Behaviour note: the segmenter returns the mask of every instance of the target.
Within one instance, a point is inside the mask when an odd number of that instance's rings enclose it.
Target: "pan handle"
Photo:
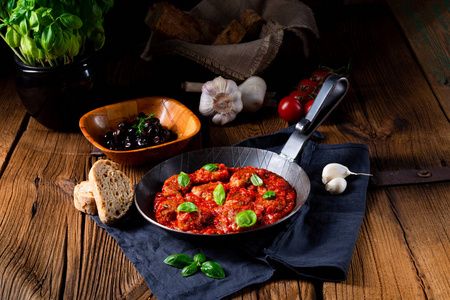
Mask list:
[[[295,131],[293,132],[283,148],[280,155],[289,160],[294,161],[303,149],[310,137],[344,97],[348,89],[349,84],[347,79],[345,77],[341,77],[334,75],[330,75],[325,81],[307,115],[295,125]]]

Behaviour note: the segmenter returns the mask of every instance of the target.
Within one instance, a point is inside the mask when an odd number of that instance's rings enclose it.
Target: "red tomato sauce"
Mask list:
[[[222,234],[235,233],[254,229],[271,224],[279,220],[291,212],[295,205],[296,193],[289,183],[280,176],[267,170],[253,167],[231,168],[221,164],[215,164],[218,169],[211,171],[202,168],[189,175],[189,183],[185,186],[181,186],[178,181],[178,174],[173,176],[166,180],[161,191],[156,196],[154,203],[155,214],[157,222],[172,229],[199,234]],[[243,210],[252,210],[257,216],[256,223],[248,227],[239,226],[235,216]],[[222,204],[215,195],[214,191],[220,183],[223,187],[225,200]],[[185,202],[190,202],[195,205],[196,211],[188,211],[178,210],[179,205]],[[260,180],[256,186],[252,181],[252,176],[256,175]]]

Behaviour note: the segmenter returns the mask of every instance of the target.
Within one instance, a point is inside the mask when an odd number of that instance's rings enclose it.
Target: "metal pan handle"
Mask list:
[[[340,102],[344,98],[349,86],[348,81],[345,77],[341,77],[334,75],[330,75],[325,81],[307,115],[295,125],[295,131],[293,132],[283,148],[280,155],[289,160],[294,161],[296,157],[300,154],[310,137],[314,132]]]

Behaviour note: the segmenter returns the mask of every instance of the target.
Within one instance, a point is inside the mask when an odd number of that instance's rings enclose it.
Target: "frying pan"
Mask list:
[[[246,238],[250,235],[265,231],[285,221],[298,212],[309,196],[310,188],[310,180],[304,170],[294,161],[301,152],[312,134],[322,122],[344,97],[348,88],[347,78],[330,75],[324,83],[307,115],[295,125],[295,129],[284,146],[280,154],[261,149],[242,147],[227,147],[207,148],[182,154],[164,161],[145,174],[135,189],[135,203],[138,210],[144,218],[153,224],[166,230],[182,238],[190,240],[199,238],[208,240],[215,239],[225,240],[230,237],[245,236]],[[160,191],[165,181],[174,174],[178,174],[182,171],[186,173],[192,173],[208,163],[222,163],[229,167],[238,167],[253,166],[271,171],[281,176],[290,183],[297,193],[296,202],[292,211],[283,218],[272,224],[252,230],[237,233],[208,235],[185,232],[172,229],[160,224],[156,221],[153,206],[156,193]]]

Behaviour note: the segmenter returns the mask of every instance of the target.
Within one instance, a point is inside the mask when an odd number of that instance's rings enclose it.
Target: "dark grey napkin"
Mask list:
[[[369,173],[369,151],[365,145],[352,143],[332,145],[323,145],[310,141],[301,156],[301,165],[311,179],[311,194],[303,207],[276,232],[268,234],[255,241],[233,245],[205,245],[178,239],[169,233],[143,219],[134,207],[126,219],[116,227],[104,226],[96,216],[92,218],[115,239],[125,254],[144,278],[150,289],[158,299],[220,299],[250,285],[266,281],[278,270],[290,270],[302,278],[326,281],[341,281],[346,279],[351,259],[361,223],[364,216],[368,178],[364,176],[348,176],[348,186],[345,192],[339,195],[329,195],[321,181],[321,173],[324,166],[332,162],[342,163],[352,171]],[[188,277],[181,277],[180,270],[167,265],[162,262],[168,255],[183,253],[192,257],[198,253],[206,254],[207,259],[219,263],[226,273],[226,279],[212,279],[200,272]],[[245,140],[238,146],[257,147],[279,152],[294,128],[292,126],[277,133]]]

